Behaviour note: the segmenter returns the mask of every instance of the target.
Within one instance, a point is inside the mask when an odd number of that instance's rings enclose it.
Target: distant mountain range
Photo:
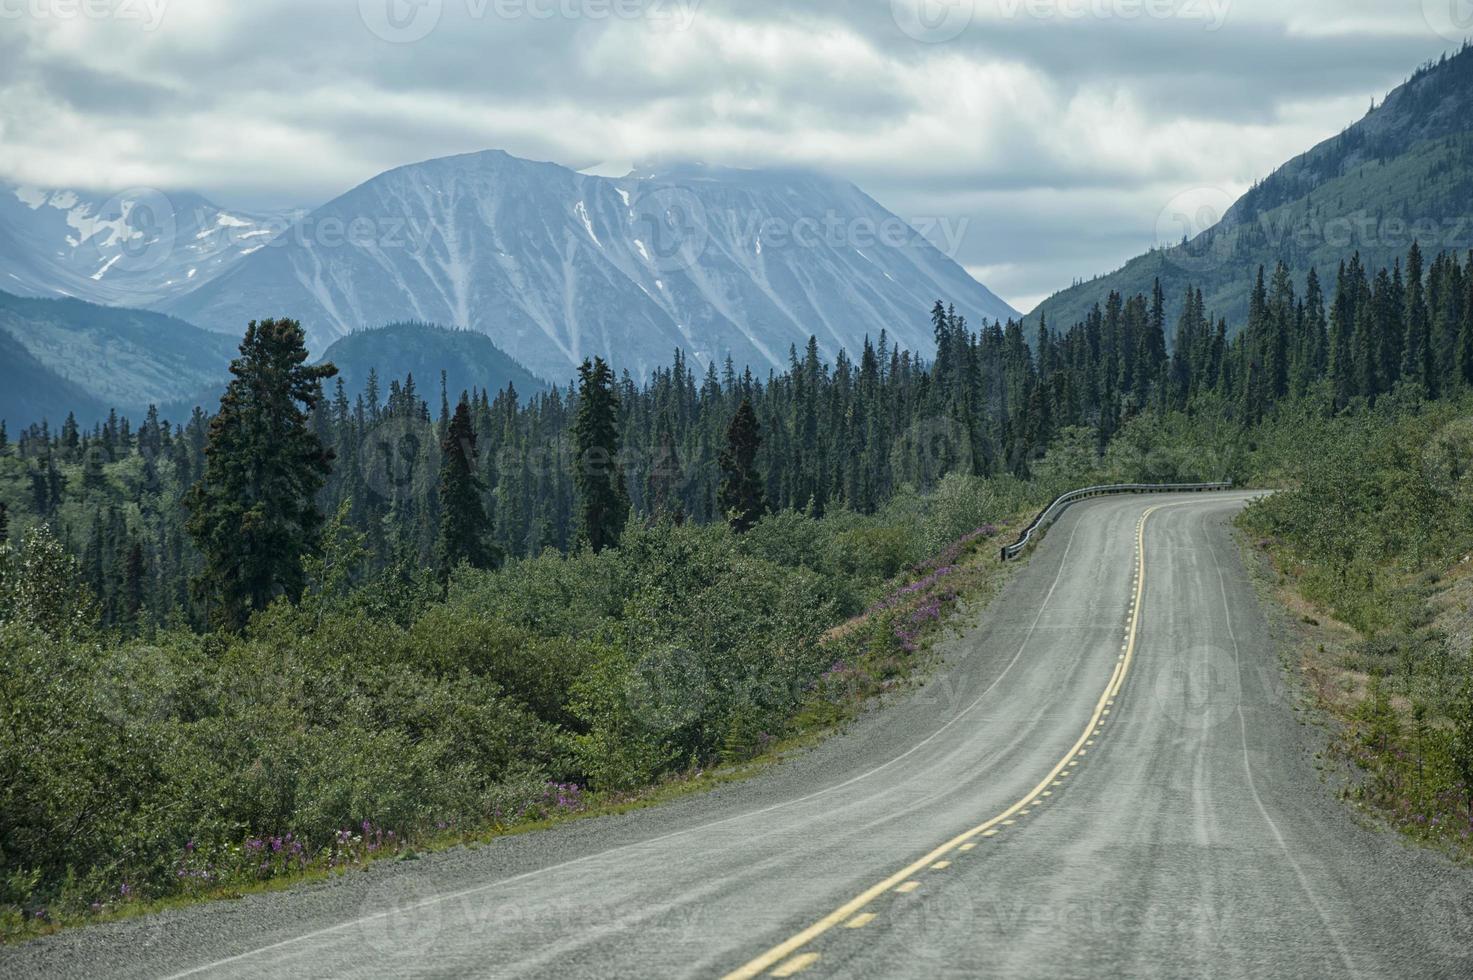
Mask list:
[[[477,330],[543,378],[564,381],[584,358],[599,354],[639,377],[667,361],[678,346],[706,364],[730,356],[740,365],[785,367],[790,349],[815,334],[826,354],[858,349],[882,330],[912,350],[930,347],[929,308],[940,297],[974,320],[1012,316],[1015,312],[922,237],[850,184],[806,174],[689,167],[609,179],[490,151],[434,160],[386,172],[309,214],[279,243],[246,257],[217,279],[162,304],[161,308],[211,329],[226,329],[270,308],[298,317],[317,345],[359,327],[394,320],[420,320]]]
[[[883,330],[902,346],[924,352],[932,344],[928,312],[938,297],[977,323],[1017,314],[917,231],[848,183],[801,172],[736,170],[689,165],[606,179],[489,150],[391,169],[308,214],[228,212],[196,196],[140,192],[104,201],[70,192],[11,187],[0,193],[0,287],[28,295],[78,297],[106,304],[147,306],[234,338],[253,317],[288,316],[301,320],[317,350],[356,330],[401,321],[432,322],[479,332],[542,378],[563,382],[586,356],[601,355],[639,377],[669,360],[677,346],[706,365],[730,357],[739,365],[785,367],[790,349],[814,334],[828,357],[843,347],[854,353]]]
[[[98,305],[73,299],[34,299],[0,292],[0,341],[7,351],[25,355],[0,357],[0,416],[15,424],[47,419],[56,423],[72,410],[83,423],[95,420],[112,408],[137,416],[150,404],[163,404],[211,387],[225,376],[239,340],[203,330],[164,314]]]
[[[43,420],[58,424],[70,411],[86,426],[102,418],[112,409],[137,419],[153,404],[169,419],[187,418],[196,405],[213,409],[229,378],[229,363],[237,354],[238,339],[202,330],[180,320],[153,312],[108,307],[79,301],[19,297],[0,291],[0,414],[13,428]],[[336,364],[351,399],[364,390],[371,369],[378,371],[382,397],[387,395],[390,382],[412,374],[420,391],[432,400],[444,370],[451,399],[474,387],[497,392],[512,384],[525,397],[548,387],[481,334],[416,323],[403,323],[357,332],[334,342],[316,358]]]
[[[251,212],[221,209],[197,194],[138,189],[108,195],[0,184],[0,289],[21,295],[76,298],[109,305],[149,307],[206,283],[286,230],[301,211]]]
[[[1151,251],[1114,272],[1074,286],[1050,297],[1028,316],[1031,323],[1041,314],[1060,329],[1080,320],[1112,291],[1149,294],[1156,277],[1162,281],[1173,317],[1188,284],[1202,288],[1207,308],[1239,328],[1246,314],[1251,284],[1260,264],[1271,272],[1280,260],[1301,277],[1313,266],[1330,289],[1340,262],[1359,252],[1368,268],[1388,267],[1404,256],[1415,238],[1426,253],[1473,248],[1473,49],[1466,46],[1457,54],[1420,70],[1357,123],[1279,168],[1226,209],[1218,220],[1186,243]],[[1196,214],[1164,214],[1163,227],[1172,227],[1179,217],[1191,224]],[[1184,197],[1182,207],[1189,211],[1199,203]]]

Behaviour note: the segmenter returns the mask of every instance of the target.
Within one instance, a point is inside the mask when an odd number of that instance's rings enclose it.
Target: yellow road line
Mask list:
[[[866,912],[855,915],[844,923],[845,927],[852,929],[860,928],[868,924],[877,917],[875,913],[870,913]]]
[[[1067,774],[1068,764],[1097,730],[1119,692],[1134,656],[1139,629],[1141,602],[1145,582],[1144,535],[1147,518],[1169,503],[1147,508],[1137,526],[1135,590],[1124,658],[1118,661],[1086,727],[1076,742],[1056,765],[1027,795],[1000,814],[958,835],[860,894],[799,932],[726,975],[722,980],[751,980],[781,961],[783,970],[803,957],[787,958],[815,939],[842,923],[888,891],[912,892],[920,885],[910,878],[974,838],[994,835],[996,825],[1011,823],[1011,819]],[[804,968],[817,959],[817,954],[802,954],[814,957],[792,971]]]
[[[808,952],[794,957],[771,971],[771,976],[783,978],[792,976],[807,968],[819,959],[819,954]]]

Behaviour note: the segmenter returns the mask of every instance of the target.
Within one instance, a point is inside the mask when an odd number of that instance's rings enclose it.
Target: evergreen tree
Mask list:
[[[122,621],[130,625],[136,625],[144,603],[144,587],[146,572],[145,561],[141,544],[135,540],[128,551],[124,572],[122,616]]]
[[[477,568],[491,568],[496,558],[492,544],[488,543],[489,524],[482,501],[482,485],[477,475],[476,434],[472,423],[469,403],[463,394],[448,425],[441,444],[442,453],[438,494],[440,509],[438,556],[442,576],[447,577],[454,568],[463,562]]]
[[[1432,371],[1434,360],[1429,346],[1430,338],[1429,312],[1426,304],[1422,272],[1423,267],[1422,256],[1418,243],[1414,242],[1408,256],[1406,287],[1406,307],[1404,313],[1406,328],[1404,344],[1399,357],[1399,375],[1407,381],[1418,384],[1429,394],[1435,394],[1435,378]]]
[[[728,427],[726,448],[722,451],[719,458],[722,480],[718,496],[718,506],[736,533],[743,533],[751,528],[765,511],[762,476],[757,472],[756,459],[761,443],[759,422],[749,399],[744,397]]]
[[[219,412],[209,425],[204,475],[188,494],[188,530],[204,558],[205,568],[197,584],[210,605],[212,620],[230,629],[241,626],[252,611],[262,609],[277,595],[299,598],[303,587],[302,557],[314,553],[323,518],[314,499],[330,472],[332,456],[308,427],[308,414],[322,396],[321,381],[338,373],[332,364],[308,366],[304,332],[296,320],[251,321],[230,371],[233,376],[221,400]]]
[[[620,405],[611,369],[600,356],[580,365],[578,403],[573,430],[575,456],[574,479],[579,505],[579,536],[596,552],[617,545],[627,519],[629,503],[619,455],[620,447],[618,416]]]

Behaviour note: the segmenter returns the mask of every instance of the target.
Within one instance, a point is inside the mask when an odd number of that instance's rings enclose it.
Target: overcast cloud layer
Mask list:
[[[852,180],[901,217],[968,222],[955,257],[992,289],[1024,311],[1071,280],[1106,271],[1182,229],[1160,218],[1175,197],[1207,188],[1231,198],[1281,162],[1345,127],[1422,62],[1437,57],[1473,30],[1473,3],[1454,0],[777,0],[0,0],[0,179],[46,186],[188,188],[235,207],[314,205],[400,163],[490,147],[604,173],[624,173],[636,162],[690,158],[736,166],[804,165]]]

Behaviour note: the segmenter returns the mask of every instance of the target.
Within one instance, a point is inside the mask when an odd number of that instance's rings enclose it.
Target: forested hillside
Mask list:
[[[1352,258],[1327,289],[1312,272],[1301,285],[1284,267],[1253,279],[1248,317],[1238,332],[1209,316],[1200,289],[1187,290],[1178,319],[1167,325],[1164,293],[1110,298],[1065,332],[1045,327],[1027,339],[1017,322],[973,327],[938,304],[932,314],[938,354],[932,363],[891,347],[883,334],[857,358],[820,362],[815,345],[790,353],[790,369],[761,378],[728,367],[697,374],[680,355],[643,386],[609,377],[610,411],[625,502],[641,521],[665,516],[705,523],[720,519],[721,458],[732,419],[744,400],[752,405],[760,435],[752,457],[766,506],[824,514],[837,508],[872,514],[905,486],[926,492],[948,473],[1027,478],[1051,446],[1083,444],[1102,451],[1130,418],[1176,413],[1251,426],[1285,399],[1318,399],[1335,411],[1409,385],[1429,398],[1452,392],[1473,380],[1473,274],[1457,255],[1439,254],[1428,263],[1414,246],[1403,263],[1373,271]],[[579,536],[573,428],[581,398],[576,388],[456,392],[412,375],[383,386],[371,375],[356,398],[337,377],[310,411],[310,427],[334,457],[319,503],[367,537],[372,574],[433,563],[441,519],[438,497],[444,433],[463,393],[476,441],[475,475],[491,541],[505,558],[574,549]],[[44,520],[84,563],[109,623],[135,613],[156,624],[178,615],[203,626],[203,610],[188,588],[201,566],[184,528],[183,494],[204,470],[209,418],[199,411],[183,423],[115,416],[98,426],[29,427],[13,434],[0,464],[0,486],[16,529]],[[1190,463],[1163,464],[1155,476],[1210,479],[1245,476],[1242,458],[1204,453]]]
[[[1188,282],[1201,289],[1208,308],[1228,318],[1231,328],[1243,322],[1249,309],[1254,269],[1283,263],[1300,274],[1314,268],[1326,282],[1340,264],[1358,253],[1368,269],[1390,266],[1417,239],[1428,252],[1473,249],[1473,168],[1469,168],[1473,152],[1473,47],[1465,46],[1455,55],[1423,67],[1359,121],[1260,180],[1204,231],[1201,221],[1217,219],[1194,210],[1200,204],[1190,195],[1165,206],[1159,231],[1186,232],[1191,240],[1167,241],[1115,271],[1079,283],[1048,298],[1028,318],[1031,325],[1040,317],[1071,323],[1113,291],[1128,295],[1149,290],[1153,280],[1163,283],[1173,319]]]

